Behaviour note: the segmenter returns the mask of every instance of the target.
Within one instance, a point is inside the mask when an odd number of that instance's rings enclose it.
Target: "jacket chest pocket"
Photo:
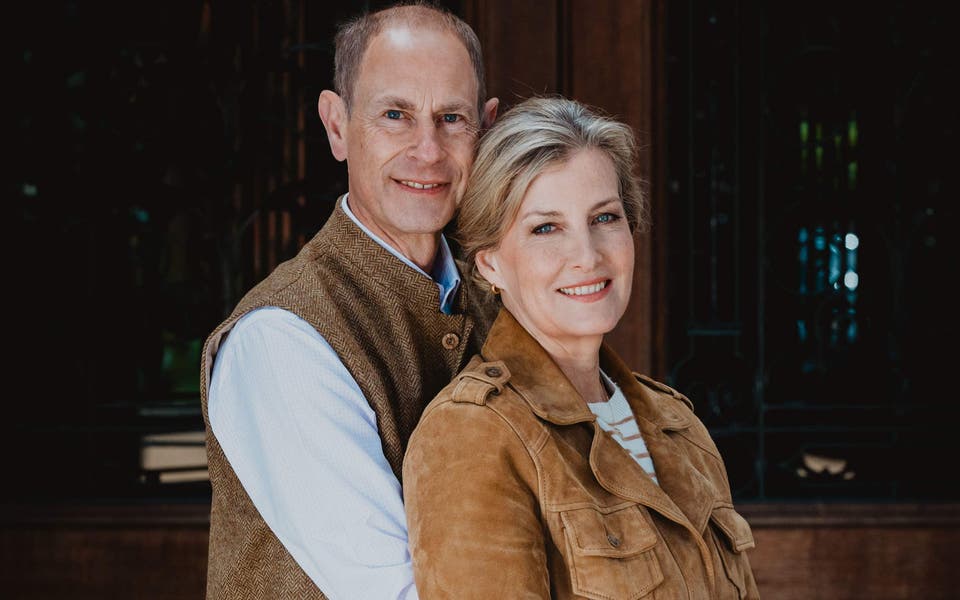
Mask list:
[[[750,526],[744,518],[731,507],[715,507],[709,518],[713,532],[714,544],[728,582],[726,589],[732,593],[724,593],[722,583],[723,574],[717,574],[721,580],[720,598],[730,598],[743,599],[749,597],[755,586],[751,569],[745,551],[756,546]]]
[[[634,600],[644,597],[663,581],[663,574],[653,549],[658,541],[657,533],[645,519],[637,507],[632,505],[626,508],[606,512],[592,507],[561,512],[567,549],[572,588],[575,593],[588,598],[603,600]]]

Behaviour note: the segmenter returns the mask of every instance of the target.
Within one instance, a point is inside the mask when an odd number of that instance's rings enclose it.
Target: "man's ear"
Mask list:
[[[486,129],[490,127],[496,119],[499,102],[498,98],[490,98],[485,104],[483,113],[481,116],[481,121],[483,129]]]
[[[499,258],[497,252],[493,248],[488,250],[481,250],[476,253],[475,260],[477,270],[482,277],[490,283],[502,289],[504,285],[502,274],[499,268]]]
[[[342,98],[334,92],[329,90],[322,90],[318,100],[318,112],[326,131],[332,154],[339,162],[347,159],[347,125],[348,117],[346,107]]]

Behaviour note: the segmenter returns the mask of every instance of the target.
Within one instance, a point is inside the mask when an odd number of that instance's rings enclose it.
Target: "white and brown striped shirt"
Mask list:
[[[608,401],[604,402],[588,403],[588,407],[597,417],[598,425],[624,448],[628,451],[655,483],[659,483],[656,474],[653,462],[639,429],[634,415],[623,393],[615,383],[601,371],[601,377],[608,391],[612,392]]]

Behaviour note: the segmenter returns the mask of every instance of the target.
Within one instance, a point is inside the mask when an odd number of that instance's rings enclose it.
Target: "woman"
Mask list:
[[[645,223],[645,203],[634,175],[635,143],[628,126],[606,119],[571,100],[535,97],[514,107],[484,135],[458,218],[458,237],[468,263],[503,304],[481,352],[429,405],[409,442],[403,469],[404,491],[416,583],[421,598],[537,598],[658,599],[755,598],[759,596],[745,551],[755,545],[748,523],[734,511],[723,461],[688,399],[666,386],[632,372],[602,340],[623,315],[630,297],[634,260],[633,232]]]

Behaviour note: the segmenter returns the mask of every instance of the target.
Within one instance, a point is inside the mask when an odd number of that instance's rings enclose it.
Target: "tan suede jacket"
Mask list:
[[[600,429],[593,414],[550,357],[507,311],[502,309],[480,354],[429,404],[409,443],[403,466],[403,483],[416,585],[423,599],[681,599],[736,599],[760,597],[745,550],[755,545],[750,527],[733,507],[724,464],[704,425],[694,415],[689,400],[667,386],[631,372],[606,345],[601,349],[601,368],[622,388],[632,407],[654,463],[659,487],[618,443]]]

